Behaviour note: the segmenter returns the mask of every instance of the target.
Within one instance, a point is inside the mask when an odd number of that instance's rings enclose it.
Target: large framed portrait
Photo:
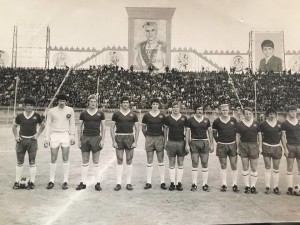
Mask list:
[[[251,48],[250,53],[252,56],[252,66],[253,70],[265,73],[270,72],[276,72],[274,73],[282,72],[285,68],[284,45],[284,35],[282,31],[278,32],[251,32],[251,40],[250,44]]]

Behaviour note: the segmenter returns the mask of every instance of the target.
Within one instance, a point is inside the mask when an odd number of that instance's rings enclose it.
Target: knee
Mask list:
[[[192,167],[194,168],[198,168],[198,164],[200,163],[197,162],[192,162]]]
[[[234,164],[232,165],[231,166],[232,171],[233,170],[237,170],[237,166],[238,165]]]
[[[118,158],[117,160],[117,164],[120,165],[124,164],[123,163],[123,159]]]
[[[225,163],[220,163],[221,169],[226,169],[227,168],[227,164]]]
[[[153,158],[150,158],[150,156],[147,160],[148,165],[149,164],[152,164],[153,162]]]
[[[35,165],[35,161],[36,160],[33,159],[29,160],[29,165]]]
[[[132,163],[132,159],[127,159],[126,162],[127,165],[131,165]]]
[[[202,168],[208,168],[208,162],[203,163],[203,161],[201,164]]]
[[[20,160],[20,158],[17,162],[18,167],[19,166],[23,166],[24,162],[24,160]]]

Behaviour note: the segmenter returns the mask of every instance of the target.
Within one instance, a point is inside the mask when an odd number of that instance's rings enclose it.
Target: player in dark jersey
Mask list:
[[[186,116],[182,115],[180,112],[180,104],[177,102],[172,102],[172,111],[171,115],[166,116],[164,123],[165,127],[165,148],[167,152],[169,159],[169,170],[171,183],[168,190],[172,191],[175,190],[175,172],[176,156],[177,158],[177,183],[176,188],[179,192],[183,190],[181,180],[182,182],[184,157],[189,153],[189,149],[185,149],[185,135],[187,120]]]
[[[113,144],[113,146],[116,150],[117,164],[117,184],[113,190],[118,191],[121,189],[121,184],[123,168],[123,161],[124,149],[126,154],[127,174],[127,182],[126,189],[132,191],[133,189],[131,182],[132,172],[132,162],[134,150],[137,146],[137,144],[139,133],[139,126],[138,119],[136,114],[130,110],[129,105],[129,99],[127,96],[123,96],[120,101],[121,105],[120,110],[113,114],[112,119],[110,130],[111,135]],[[133,133],[133,126],[135,129],[135,136]]]
[[[273,183],[274,187],[273,192],[276,194],[280,195],[281,193],[278,187],[279,179],[279,168],[280,162],[282,155],[282,149],[280,141],[281,139],[281,132],[282,128],[281,123],[277,119],[277,114],[274,108],[268,108],[265,114],[267,119],[260,124],[260,129],[262,137],[262,143],[259,148],[263,156],[265,165],[265,182],[266,188],[265,193],[269,195],[271,191],[270,187],[271,175],[271,162],[273,162]]]
[[[195,115],[188,119],[187,123],[186,140],[190,143],[187,143],[186,148],[188,149],[190,148],[192,163],[192,184],[191,191],[197,191],[197,178],[198,174],[199,156],[201,160],[203,182],[202,190],[209,191],[208,180],[208,165],[209,153],[212,153],[214,151],[213,144],[213,137],[212,133],[211,124],[208,118],[204,117],[203,112],[204,114],[204,109],[202,105],[196,104],[194,108]]]
[[[237,141],[238,152],[241,158],[242,163],[243,167],[242,174],[244,179],[245,189],[245,193],[249,194],[250,193],[257,194],[256,188],[257,176],[258,176],[257,171],[257,166],[259,155],[259,146],[261,146],[261,142],[260,127],[258,122],[253,120],[253,109],[248,107],[243,109],[244,119],[237,123],[236,130],[237,134],[236,143]],[[249,172],[249,165],[250,164],[251,171],[249,175]],[[249,177],[250,175],[250,184],[249,181]]]
[[[156,151],[157,159],[159,164],[161,184],[161,188],[165,190],[167,189],[164,179],[165,170],[164,161],[164,140],[163,131],[164,127],[163,126],[163,122],[165,117],[164,114],[160,112],[159,108],[160,104],[160,100],[158,98],[154,98],[150,101],[152,109],[143,116],[142,123],[142,131],[145,137],[145,148],[147,156],[147,165],[146,169],[147,177],[147,182],[144,189],[148,189],[152,187],[151,180],[153,168],[153,161],[154,151]]]
[[[220,107],[221,112],[221,116],[213,121],[212,130],[213,128],[213,134],[214,138],[217,143],[216,154],[219,158],[221,168],[220,170],[222,185],[220,190],[224,193],[227,189],[227,157],[228,155],[231,167],[232,183],[233,181],[232,190],[235,192],[239,192],[237,184],[238,171],[237,168],[237,155],[236,134],[236,128],[237,120],[229,115],[229,104],[222,104]]]
[[[96,184],[95,186],[95,190],[99,191],[103,190],[100,185],[99,168],[99,162],[100,150],[103,148],[105,135],[105,117],[104,113],[97,108],[98,104],[97,103],[98,99],[96,95],[90,95],[88,98],[88,108],[82,112],[81,112],[79,120],[78,139],[78,145],[80,149],[81,147],[82,157],[81,176],[81,180],[80,184],[76,188],[76,190],[86,189],[86,185],[88,170],[90,156],[90,152],[92,152],[93,164],[93,171]]]
[[[37,140],[44,128],[44,124],[42,119],[40,115],[32,110],[35,104],[35,100],[27,98],[24,102],[25,109],[23,113],[17,115],[12,129],[16,142],[17,163],[16,170],[16,180],[14,184],[13,189],[18,189],[22,175],[23,169],[24,159],[27,150],[28,153],[29,161],[30,169],[29,167],[30,180],[27,187],[27,190],[34,189],[35,185],[34,185],[36,173],[36,168],[35,161],[38,148]],[[41,125],[37,133],[37,124]],[[20,129],[18,133],[17,127],[20,126]]]
[[[293,168],[295,159],[296,157],[298,168],[298,181],[297,186],[300,187],[300,123],[298,119],[297,118],[297,108],[294,106],[290,106],[288,107],[287,108],[287,116],[286,120],[282,124],[282,142],[284,149],[284,155],[286,156],[287,162],[287,171],[286,173],[287,177],[287,181],[288,187],[287,194],[291,195],[295,193],[296,195],[300,194],[296,192],[293,192]]]

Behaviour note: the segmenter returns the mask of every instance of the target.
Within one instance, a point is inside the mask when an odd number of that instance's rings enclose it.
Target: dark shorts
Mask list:
[[[117,144],[117,150],[129,150],[133,149],[132,146],[132,145],[134,142],[134,135],[132,134],[128,134],[130,135],[117,135],[115,136],[115,140]]]
[[[94,153],[99,151],[103,148],[99,146],[102,139],[102,137],[97,135],[98,136],[87,136],[83,135],[80,137],[81,143],[81,151],[84,152],[88,152],[92,151]]]
[[[209,141],[207,140],[191,140],[190,144],[190,148],[191,154],[209,154],[210,149],[209,145]]]
[[[257,142],[240,142],[239,145],[239,149],[241,158],[258,159],[259,157],[259,147]]]
[[[187,153],[185,151],[185,141],[167,141],[166,146],[166,150],[169,157],[177,157],[175,156],[182,157],[187,155]]]
[[[237,147],[236,143],[229,144],[225,144],[217,143],[216,151],[216,155],[220,158],[227,158],[227,156],[232,157],[238,156],[237,155]]]
[[[162,136],[153,136],[147,135],[145,138],[145,148],[147,152],[155,151],[155,150],[159,152],[163,151],[164,149],[164,136],[160,135]]]
[[[27,150],[29,152],[27,153],[32,153],[37,151],[38,149],[37,140],[32,138],[23,138],[23,136],[19,143],[18,141],[16,144],[16,152],[19,153],[26,153]]]
[[[272,146],[264,145],[263,143],[262,148],[262,155],[265,157],[269,157],[273,159],[281,159],[282,155],[282,147],[280,146]]]
[[[289,150],[288,157],[289,158],[293,158],[293,159],[295,158],[299,160],[300,158],[300,145],[291,145],[287,144],[288,152]]]

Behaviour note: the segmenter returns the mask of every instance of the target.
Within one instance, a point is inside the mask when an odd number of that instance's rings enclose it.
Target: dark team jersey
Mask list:
[[[138,119],[136,114],[131,111],[125,116],[119,111],[117,112],[115,112],[112,117],[112,122],[113,120],[116,124],[116,133],[133,133],[133,127],[135,122],[138,122]]]
[[[84,110],[80,115],[79,120],[82,120],[83,122],[84,127],[83,131],[83,135],[88,136],[96,136],[100,135],[100,125],[102,120],[105,120],[105,116],[103,112],[99,110],[93,115],[89,114],[87,110]]]
[[[244,142],[257,142],[257,135],[260,131],[260,127],[258,122],[254,120],[250,127],[247,126],[243,123],[245,122],[240,121],[239,123],[238,121],[236,128],[236,132],[240,134],[240,140]]]
[[[16,125],[20,125],[20,129],[19,134],[21,136],[29,136],[27,137],[34,136],[37,132],[37,124],[41,124],[43,121],[41,117],[38,113],[34,112],[31,117],[27,118],[25,117],[25,113],[18,114],[15,120]]]
[[[237,121],[234,117],[230,117],[230,119],[227,123],[223,123],[218,117],[217,119],[213,121],[212,129],[213,129],[217,131],[217,142],[228,143],[234,142],[236,137],[236,127]]]
[[[194,139],[206,139],[208,138],[207,135],[208,128],[211,126],[209,119],[205,117],[203,119],[200,123],[194,118],[196,117],[192,117],[187,120],[187,125],[185,126],[191,129],[191,138]]]
[[[177,120],[176,120],[170,115],[165,117],[164,124],[165,125],[169,128],[168,136],[168,140],[175,141],[180,141],[184,140],[185,134],[186,133],[184,133],[187,122],[187,117],[183,115]]]
[[[287,144],[295,145],[299,145],[300,143],[300,121],[295,125],[292,124],[287,120],[282,123],[282,131],[284,131],[286,132]]]
[[[262,135],[262,141],[268,144],[275,145],[279,144],[280,143],[281,135],[282,126],[280,122],[278,120],[277,123],[274,127],[272,127],[265,121],[264,121],[260,124],[260,128]]]
[[[163,122],[165,117],[163,113],[159,113],[158,115],[154,117],[148,112],[144,114],[142,121],[142,123],[146,125],[147,128],[145,133],[148,135],[154,136],[158,136],[163,135]]]

